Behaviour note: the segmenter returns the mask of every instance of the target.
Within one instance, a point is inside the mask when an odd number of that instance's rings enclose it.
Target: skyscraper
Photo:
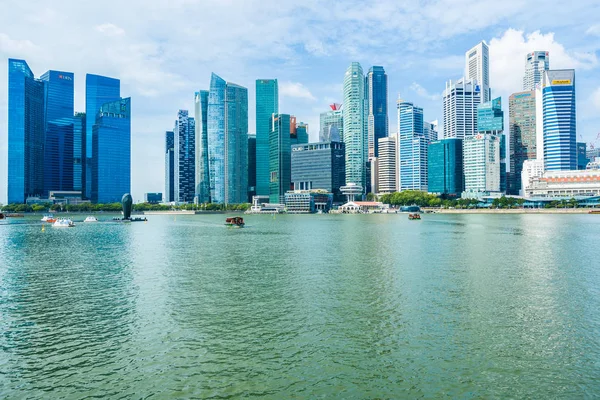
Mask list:
[[[427,149],[428,141],[425,137],[424,130],[423,109],[415,106],[413,103],[398,99],[397,103],[398,119],[399,145],[399,190],[418,190],[427,191]]]
[[[73,152],[74,148],[73,144],[74,88],[74,73],[51,70],[42,75],[40,79],[45,83],[45,134],[44,157],[44,195],[47,196],[50,191],[73,191]]]
[[[577,151],[577,169],[580,170],[584,170],[587,168],[587,164],[591,161],[590,160],[587,156],[587,146],[585,142],[578,142],[576,143]]]
[[[72,160],[73,180],[72,190],[77,191],[81,191],[83,194],[83,184],[84,180],[83,171],[83,167],[85,159],[85,145],[86,123],[86,113],[75,113],[73,120],[73,151],[72,149],[73,156]]]
[[[443,95],[444,138],[449,138],[453,137],[463,139],[468,136],[477,134],[477,107],[482,101],[482,95],[480,86],[473,81],[461,79],[456,82],[450,81],[446,83],[446,88]]]
[[[463,141],[463,153],[465,192],[462,197],[471,198],[478,198],[491,192],[500,192],[501,188],[500,141],[500,136],[494,134],[485,133],[466,137]]]
[[[377,193],[392,193],[398,191],[399,186],[398,173],[398,139],[397,135],[393,135],[378,139],[378,154],[376,165],[377,163]]]
[[[228,82],[226,93],[226,140],[225,144],[226,158],[226,168],[225,203],[241,204],[247,202],[248,176],[248,95],[247,88]]]
[[[500,144],[499,152],[500,172],[500,192],[506,192],[507,188],[506,148],[506,144],[504,132],[504,113],[502,110],[501,97],[483,103],[478,106],[478,114],[477,118],[478,132],[480,134],[489,134],[498,136]]]
[[[174,165],[174,201],[182,203],[190,203],[194,201],[196,185],[195,186],[196,148],[196,143],[195,136],[196,128],[194,118],[190,117],[187,110],[179,110],[177,116],[174,127],[174,152],[175,156]]]
[[[339,188],[345,185],[345,145],[341,142],[319,142],[292,146],[291,153],[291,177],[293,184],[295,190],[308,190],[321,189],[333,193],[336,200],[342,200],[343,197]]]
[[[103,104],[98,111],[92,134],[93,138],[92,143],[94,154],[92,161],[92,201],[98,203],[107,203],[120,202],[123,195],[130,192],[131,131],[131,98],[124,98],[119,100]]]
[[[523,165],[526,160],[535,160],[538,149],[536,138],[536,90],[513,93],[509,98],[509,123],[510,175],[508,193],[514,195],[519,195],[521,188],[521,173],[523,170]]]
[[[199,203],[205,203],[210,202],[210,182],[209,167],[208,144],[208,102],[209,92],[204,90],[195,93],[195,148],[196,163],[195,170],[195,181],[196,187],[195,200]]]
[[[365,94],[367,126],[368,152],[368,158],[374,157],[378,157],[378,141],[380,138],[387,137],[389,128],[388,123],[387,103],[388,97],[388,92],[387,75],[383,67],[379,66],[374,66],[369,69],[365,79]]]
[[[165,190],[164,201],[168,203],[175,201],[175,194],[174,187],[175,179],[174,170],[175,166],[174,131],[167,131],[165,135]]]
[[[482,95],[482,101],[487,103],[491,98],[491,93],[489,77],[489,48],[485,41],[482,41],[465,53],[465,81],[473,80],[480,86]]]
[[[549,69],[549,52],[545,51],[534,51],[526,55],[525,74],[523,80],[523,91],[531,91],[535,90],[536,85],[542,81],[543,76],[543,72]]]
[[[342,104],[335,103],[330,105],[331,110],[324,112],[320,114],[320,125],[319,142],[339,141],[343,141],[343,115]]]
[[[284,204],[285,200],[285,193],[291,188],[291,169],[290,116],[287,114],[273,114],[271,120],[271,127],[269,148],[270,150],[270,166],[269,170],[270,180],[270,189],[269,198],[270,203]]]
[[[260,79],[256,81],[256,138],[257,142],[256,159],[257,176],[256,181],[256,195],[268,196],[270,189],[269,166],[270,153],[269,146],[269,138],[271,126],[270,121],[272,114],[279,114],[278,91],[278,84],[277,79]]]
[[[256,193],[256,134],[248,134],[248,202],[252,203],[252,198]]]
[[[464,189],[463,176],[463,143],[462,139],[452,138],[431,142],[428,147],[428,192],[438,194],[449,197],[460,197]]]
[[[103,104],[120,100],[120,80],[102,76],[90,74],[86,74],[86,132],[85,139],[86,155],[85,163],[83,164],[84,170],[84,197],[91,198],[92,182],[92,158],[94,154],[93,141],[93,127],[95,123],[98,112]]]
[[[24,203],[29,196],[40,196],[43,192],[44,138],[45,134],[44,109],[44,83],[35,79],[34,75],[25,60],[9,59],[8,64],[9,77],[8,100],[8,203]]]
[[[438,139],[438,133],[437,129],[438,125],[438,121],[436,119],[435,121],[431,121],[429,122],[425,121],[424,124],[423,132],[425,137],[428,142],[437,141]]]
[[[215,203],[242,203],[247,201],[248,180],[247,176],[248,162],[248,104],[247,89],[232,83],[228,83],[213,72],[211,79],[210,90],[208,100],[207,122],[210,186],[211,201]],[[257,137],[257,170],[259,166],[258,161],[258,134]],[[257,174],[257,184],[260,176]]]
[[[345,73],[343,89],[344,98],[343,117],[343,140],[346,145],[346,183],[354,183],[366,190],[366,169],[368,145],[365,129],[365,103],[364,98],[365,94],[364,85],[365,81],[362,68],[358,62],[352,62]]]
[[[568,70],[550,70],[544,72],[542,88],[543,96],[543,125],[544,147],[544,166],[546,171],[577,170],[576,133],[576,108],[575,85],[575,70]]]

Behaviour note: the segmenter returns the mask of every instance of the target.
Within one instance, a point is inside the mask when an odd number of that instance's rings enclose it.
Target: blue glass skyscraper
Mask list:
[[[366,114],[367,122],[368,148],[368,158],[378,157],[378,141],[380,138],[387,137],[389,128],[388,123],[388,114],[387,109],[388,93],[387,74],[382,66],[372,66],[369,70],[365,78],[365,99],[367,110]]]
[[[415,106],[413,103],[404,101],[399,99],[397,103],[398,111],[399,153],[399,180],[400,190],[418,190],[427,191],[427,150],[428,140],[425,136],[424,129],[423,109]]]
[[[29,196],[40,196],[43,191],[43,168],[44,146],[44,83],[35,79],[34,74],[24,60],[8,59],[9,79],[8,100],[8,203],[24,203]]]
[[[195,167],[196,163],[195,152],[196,145],[195,136],[196,127],[194,118],[188,117],[188,110],[179,110],[177,116],[174,129],[174,194],[175,198],[174,201],[182,203],[190,203],[194,201],[195,193]]]
[[[269,142],[270,154],[270,165],[269,169],[270,181],[270,188],[269,199],[270,203],[284,204],[285,200],[285,192],[291,189],[291,169],[290,118],[290,114],[273,114],[271,121],[270,144]]]
[[[438,194],[450,197],[460,197],[464,189],[463,166],[463,154],[462,139],[454,138],[449,138],[438,141],[434,141],[428,145],[428,192]]]
[[[121,99],[120,94],[120,80],[108,77],[90,74],[86,74],[86,133],[85,138],[86,156],[86,161],[84,165],[84,197],[91,198],[92,178],[92,158],[94,153],[93,140],[93,127],[96,121],[96,117],[101,107],[106,103],[113,102]]]
[[[199,203],[205,203],[210,202],[210,183],[209,166],[208,143],[208,105],[209,91],[202,90],[195,93],[195,123],[196,131],[195,135],[196,141],[196,148],[195,152],[196,162],[196,175],[195,179],[196,189],[196,201]]]
[[[576,129],[576,107],[575,84],[575,70],[549,70],[544,72],[542,87],[543,99],[543,132],[544,164],[545,170],[551,171],[572,170],[577,170]]]
[[[279,112],[278,95],[278,83],[277,79],[260,79],[256,81],[256,172],[257,176],[256,181],[256,194],[265,196],[269,195],[270,188],[269,181],[269,159],[270,155],[269,144],[269,135],[271,130],[270,121],[272,114],[276,114]]]
[[[123,195],[130,192],[131,129],[131,98],[125,98],[119,100],[103,104],[98,111],[92,133],[92,145],[94,149],[92,164],[92,201],[98,203],[107,203],[120,202]]]
[[[85,145],[86,123],[86,113],[75,113],[73,120],[73,191],[83,191],[83,166],[85,158]]]
[[[175,181],[174,171],[175,165],[174,137],[174,131],[167,131],[165,135],[165,199],[164,199],[167,203],[175,201],[174,183]]]
[[[232,83],[228,83],[213,72],[211,79],[207,113],[208,149],[210,184],[211,201],[215,203],[241,203],[246,202],[248,181],[247,177],[248,121],[248,102],[247,89]]]
[[[74,103],[74,73],[50,70],[40,77],[45,86],[45,130],[44,163],[44,195],[48,195],[49,191],[69,191],[73,190],[74,173],[73,168],[74,147],[73,143],[74,135],[73,129]]]

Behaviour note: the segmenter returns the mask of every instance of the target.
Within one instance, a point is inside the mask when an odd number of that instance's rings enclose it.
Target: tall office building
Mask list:
[[[257,176],[256,181],[256,195],[268,196],[270,189],[269,166],[270,153],[269,146],[269,136],[271,127],[270,120],[273,114],[279,114],[278,91],[278,83],[277,79],[257,79],[256,83],[256,144],[257,148],[256,153],[256,164],[257,168],[256,172]]]
[[[399,188],[401,191],[406,190],[416,190],[427,191],[427,149],[428,141],[425,137],[424,132],[423,108],[415,107],[413,103],[398,99],[397,103],[398,119],[399,151]]]
[[[342,105],[335,103],[330,105],[331,110],[324,112],[320,114],[320,123],[319,142],[343,141],[343,114]]]
[[[377,171],[377,189],[376,193],[392,193],[398,191],[399,186],[398,173],[398,135],[391,135],[391,136],[380,138],[378,142],[379,155],[376,159]]]
[[[248,102],[247,89],[232,83],[228,83],[217,75],[213,73],[211,77],[207,116],[209,167],[211,201],[215,203],[246,203],[248,194]],[[259,166],[259,138],[257,133],[257,186],[260,175],[258,171]],[[257,120],[258,128],[263,128]]]
[[[463,173],[463,143],[462,139],[452,138],[431,142],[428,147],[428,192],[438,194],[447,197],[460,197],[464,190]]]
[[[85,137],[86,157],[84,165],[84,197],[91,198],[92,184],[92,159],[94,154],[93,141],[93,127],[96,121],[97,114],[102,106],[107,103],[116,101],[121,99],[120,92],[120,80],[108,77],[90,74],[86,74],[86,133]]]
[[[205,203],[210,202],[210,181],[209,168],[208,145],[208,126],[207,122],[208,104],[209,91],[202,90],[195,93],[195,157],[196,161],[195,170],[195,201],[198,203]]]
[[[248,202],[252,203],[252,199],[256,194],[256,134],[248,134]]]
[[[435,121],[431,121],[429,122],[425,121],[424,124],[423,132],[425,137],[428,142],[437,141],[438,139],[438,132],[437,130],[438,122],[436,119]]]
[[[339,188],[345,185],[345,144],[341,142],[319,142],[315,143],[301,144],[292,146],[291,153],[291,178],[294,190],[308,190],[321,189],[333,193],[335,201],[341,201],[343,197]]]
[[[174,192],[175,184],[175,152],[174,131],[167,131],[165,135],[165,188],[164,201],[168,203],[175,201],[175,190]]]
[[[270,162],[269,166],[270,186],[269,198],[270,203],[284,204],[285,200],[285,193],[291,188],[291,170],[290,117],[288,114],[273,114],[271,120],[271,127],[269,147],[270,151]]]
[[[124,98],[115,101],[103,104],[97,113],[92,133],[92,145],[94,149],[92,167],[92,201],[98,203],[109,203],[120,202],[124,194],[129,193],[131,189],[130,180],[131,168],[130,164],[131,156],[131,98]]]
[[[291,143],[292,145],[299,144],[305,144],[309,142],[309,139],[308,124],[307,124],[303,122],[300,122],[296,124],[295,129],[295,139],[292,135],[291,140],[292,138]]]
[[[457,138],[464,139],[465,137],[477,134],[477,107],[482,101],[482,95],[480,86],[473,81],[461,79],[456,82],[450,81],[446,83],[446,88],[443,94],[443,106],[444,138]]]
[[[225,146],[226,156],[226,168],[225,203],[229,203],[238,204],[247,202],[248,176],[248,93],[246,88],[229,82],[227,84],[225,109],[226,113],[226,142]]]
[[[585,142],[578,142],[576,143],[577,153],[577,169],[580,170],[584,170],[587,168],[587,164],[591,161],[587,156],[587,146]]]
[[[470,198],[478,198],[493,192],[499,193],[501,190],[501,169],[500,154],[501,140],[500,136],[495,134],[484,133],[473,136],[466,137],[463,141],[463,156],[465,192],[463,192],[463,197]]]
[[[44,188],[43,184],[44,142],[45,134],[44,111],[44,83],[36,79],[32,71],[24,60],[8,59],[8,66],[9,75],[8,100],[8,203],[24,203],[28,197],[42,195]]]
[[[525,74],[523,80],[523,91],[531,91],[535,90],[537,84],[539,84],[542,80],[544,71],[549,70],[549,52],[545,51],[534,51],[526,55]]]
[[[480,86],[480,90],[482,94],[482,101],[486,102],[491,100],[490,78],[489,71],[489,48],[484,40],[465,53],[465,81],[475,81]]]
[[[365,131],[365,95],[364,84],[365,80],[362,68],[358,62],[352,62],[345,73],[343,88],[344,101],[343,114],[343,140],[346,146],[346,183],[354,183],[366,190],[367,180],[366,170],[368,145],[367,140],[367,135]]]
[[[86,113],[75,113],[73,120],[73,151],[72,149],[73,156],[72,161],[73,179],[72,190],[83,192],[84,175],[85,151],[86,120]]]
[[[379,66],[374,66],[369,69],[365,79],[365,95],[367,126],[368,154],[368,158],[378,157],[378,141],[380,138],[387,137],[389,129],[388,122],[387,102],[388,98],[388,88],[387,75],[383,67]]]
[[[521,190],[521,176],[524,162],[528,160],[534,160],[538,151],[536,135],[536,90],[531,90],[512,94],[509,98],[509,123],[510,175],[508,193],[514,195],[518,195]]]
[[[576,133],[576,107],[575,84],[575,70],[569,69],[567,70],[550,70],[544,72],[542,85],[543,101],[543,132],[544,154],[544,167],[546,171],[577,170]]]
[[[177,116],[174,126],[174,150],[175,154],[174,167],[174,201],[182,203],[190,203],[194,201],[196,184],[195,186],[196,148],[196,141],[195,136],[196,128],[194,118],[190,117],[187,110],[179,110]]]
[[[506,142],[504,132],[504,113],[502,110],[501,97],[483,103],[478,106],[478,114],[477,118],[478,132],[480,134],[491,134],[499,137],[500,145],[499,153],[500,161],[500,192],[507,192],[507,178],[506,155]]]
[[[51,70],[42,75],[40,79],[45,85],[45,134],[44,157],[44,195],[47,196],[50,191],[73,191],[73,143],[74,89],[74,73]]]

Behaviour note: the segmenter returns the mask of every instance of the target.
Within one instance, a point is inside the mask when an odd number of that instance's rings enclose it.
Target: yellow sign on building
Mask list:
[[[571,80],[552,80],[552,85],[569,85],[571,84]]]

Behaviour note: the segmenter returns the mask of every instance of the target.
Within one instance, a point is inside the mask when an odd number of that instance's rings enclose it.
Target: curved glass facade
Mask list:
[[[278,83],[277,79],[260,79],[256,81],[256,194],[265,196],[269,194],[270,187],[269,182],[269,160],[270,156],[269,145],[269,136],[271,129],[270,120],[273,114],[279,113],[278,100]]]
[[[226,82],[217,75],[213,73],[211,77],[210,90],[208,100],[207,117],[208,147],[210,186],[210,196],[212,201],[216,203],[224,203],[225,199],[225,98]]]
[[[365,83],[366,93],[365,98],[367,110],[368,158],[378,157],[378,140],[388,136],[388,113],[387,108],[388,88],[387,75],[383,67],[379,66],[372,66],[367,74]]]
[[[196,185],[196,198],[199,203],[203,203],[210,202],[210,180],[208,154],[208,103],[209,92],[204,90],[195,93],[195,98],[196,146],[196,175],[195,179]]]

